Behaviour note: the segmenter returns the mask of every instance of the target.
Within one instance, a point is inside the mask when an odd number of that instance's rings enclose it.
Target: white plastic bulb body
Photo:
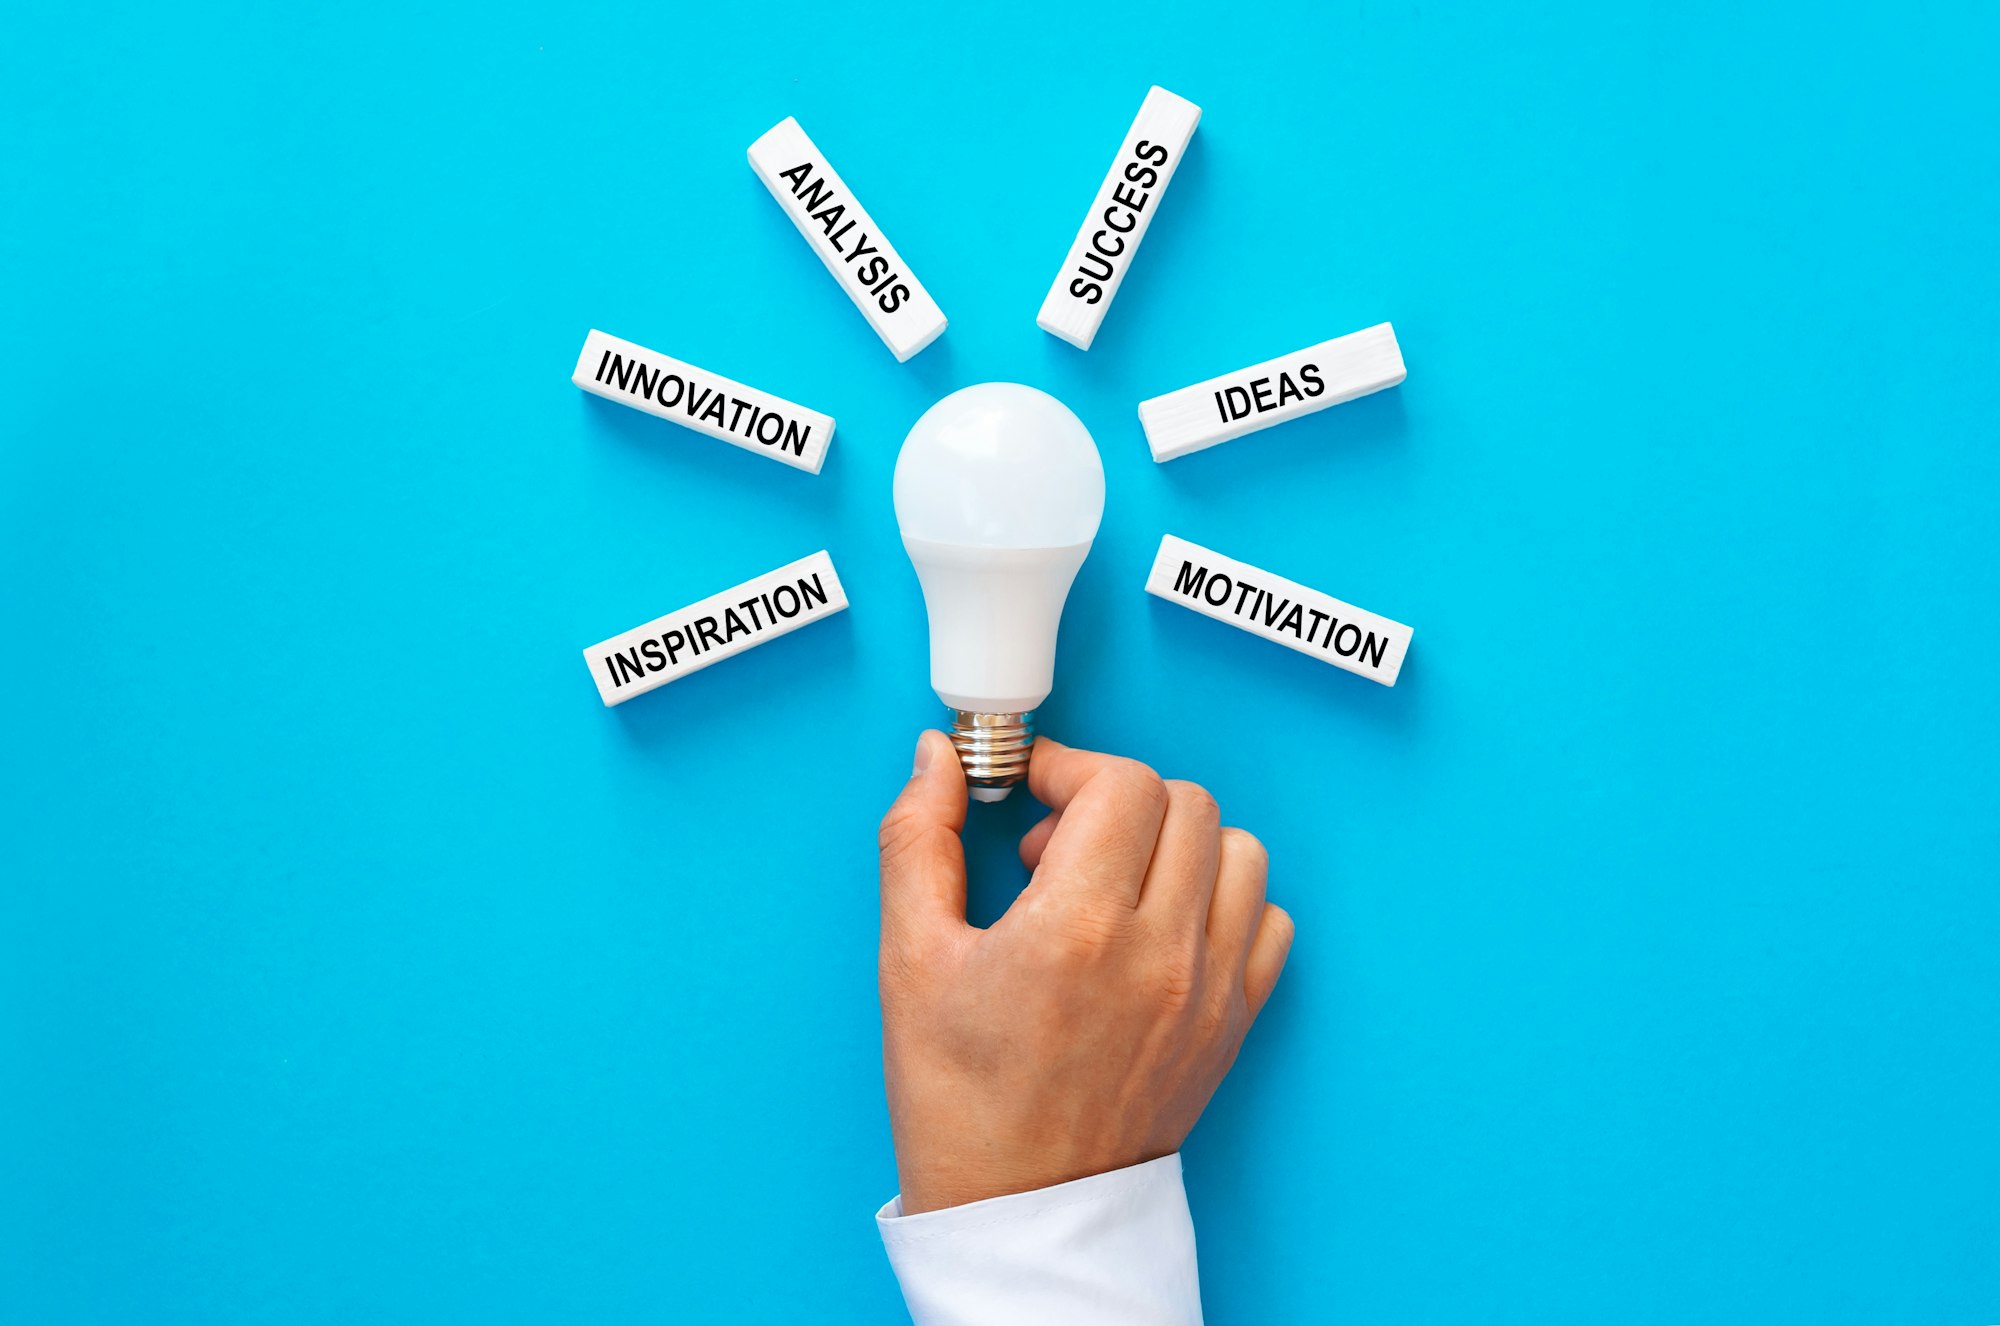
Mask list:
[[[1034,733],[1033,712],[1052,691],[1058,629],[1067,596],[1099,527],[1104,503],[1104,475],[1095,442],[1076,415],[1047,393],[1014,383],[987,383],[960,389],[936,402],[913,426],[899,453],[894,476],[894,503],[903,542],[920,582],[928,615],[932,686],[951,713],[951,733],[975,800],[999,801],[1025,776]]]

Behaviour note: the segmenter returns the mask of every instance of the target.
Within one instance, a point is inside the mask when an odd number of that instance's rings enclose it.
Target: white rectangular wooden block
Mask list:
[[[1402,383],[1407,373],[1392,327],[1386,322],[1141,402],[1138,412],[1154,459],[1163,462]]]
[[[833,418],[594,329],[589,331],[571,380],[583,390],[669,420],[810,473],[819,473],[835,426]]]
[[[788,117],[755,141],[748,150],[749,163],[780,206],[899,362],[908,360],[938,337],[947,328],[945,315],[794,118]]]
[[[1082,350],[1088,350],[1137,252],[1200,119],[1201,107],[1156,85],[1149,90],[1037,316],[1037,325]]]
[[[604,704],[611,707],[846,608],[847,599],[828,554],[823,550],[625,632],[582,651]]]
[[[1412,637],[1411,628],[1353,606],[1328,595],[1167,534],[1164,538],[1146,583],[1147,592],[1385,685],[1394,686]]]

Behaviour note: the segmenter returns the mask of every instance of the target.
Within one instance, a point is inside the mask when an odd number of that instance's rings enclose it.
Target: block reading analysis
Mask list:
[[[946,318],[876,221],[794,118],[787,117],[751,143],[747,154],[750,167],[835,282],[899,362],[907,361],[946,331]]]
[[[810,159],[777,174],[789,184],[793,198],[800,203],[808,219],[820,227],[829,245],[837,252],[855,280],[875,301],[882,313],[894,313],[912,296],[907,274],[894,267],[879,244],[870,245],[866,229],[853,238],[851,247],[840,242],[856,227],[856,220],[846,217],[849,205],[832,187],[824,173],[815,179]],[[854,265],[864,257],[865,263]]]

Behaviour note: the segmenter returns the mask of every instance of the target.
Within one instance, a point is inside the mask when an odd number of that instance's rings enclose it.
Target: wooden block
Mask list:
[[[750,165],[826,267],[900,363],[909,359],[937,338],[947,328],[945,315],[794,118],[788,117],[755,141],[748,150]]]
[[[604,704],[611,707],[846,608],[848,601],[827,552],[821,551],[625,632],[582,651]]]
[[[1146,584],[1147,592],[1385,685],[1395,685],[1413,630],[1312,589],[1170,535],[1164,537]]]
[[[581,389],[685,426],[810,473],[819,473],[836,423],[830,417],[635,344],[593,329],[588,334],[571,380]]]
[[[1407,372],[1391,325],[1386,322],[1142,402],[1138,412],[1154,459],[1163,462],[1402,383]]]
[[[1149,90],[1038,314],[1037,325],[1082,350],[1088,350],[1135,256],[1200,119],[1202,108],[1156,85]]]

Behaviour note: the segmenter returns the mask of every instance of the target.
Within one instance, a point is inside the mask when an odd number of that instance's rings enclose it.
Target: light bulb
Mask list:
[[[1033,739],[1033,712],[1052,691],[1057,631],[1067,594],[1097,531],[1104,503],[1103,471],[1094,441],[1076,415],[1049,394],[1017,383],[988,383],[957,390],[934,404],[912,427],[897,458],[893,498],[903,541],[920,581],[928,613],[932,687],[951,712],[951,734],[975,800],[1000,801],[1025,775]]]

